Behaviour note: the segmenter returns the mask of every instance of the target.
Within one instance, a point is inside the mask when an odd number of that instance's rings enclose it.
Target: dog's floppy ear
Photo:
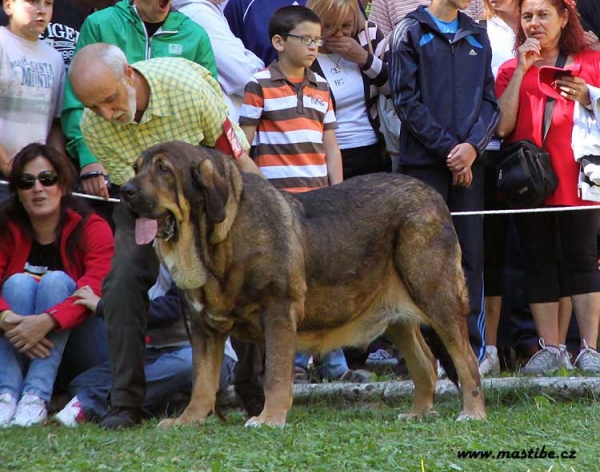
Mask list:
[[[209,159],[204,159],[198,167],[192,168],[192,175],[194,179],[201,187],[205,198],[206,212],[208,219],[214,223],[219,223],[225,220],[226,215],[225,208],[228,196],[228,186],[226,182],[215,169],[213,162]]]

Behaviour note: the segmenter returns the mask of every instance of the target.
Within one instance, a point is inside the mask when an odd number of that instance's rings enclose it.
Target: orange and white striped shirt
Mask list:
[[[247,84],[239,121],[240,125],[257,127],[253,143],[255,147],[255,162],[262,172],[277,188],[293,192],[301,192],[329,185],[323,140],[324,131],[337,128],[329,86],[325,79],[308,69],[303,80],[299,81],[290,80],[280,69],[278,62],[274,62],[266,69],[254,75],[251,81]]]

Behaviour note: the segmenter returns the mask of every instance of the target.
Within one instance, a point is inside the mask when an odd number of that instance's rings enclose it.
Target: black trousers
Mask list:
[[[145,341],[149,303],[148,290],[156,281],[158,275],[159,263],[152,244],[138,245],[135,240],[135,218],[127,209],[124,203],[120,203],[114,210],[113,217],[116,226],[115,235],[115,250],[110,271],[103,283],[104,314],[108,337],[109,357],[113,384],[110,393],[110,403],[112,407],[142,408],[146,391],[146,381],[144,371]]]
[[[481,361],[485,352],[484,334],[485,330],[485,320],[483,282],[483,218],[480,214],[473,216],[454,216],[453,221],[462,252],[462,262],[469,293],[469,310],[467,319],[470,343],[476,356]],[[471,186],[467,188],[452,185],[452,174],[445,164],[425,166],[403,166],[403,173],[416,178],[430,185],[442,195],[451,212],[472,211],[479,211],[484,209],[484,171],[483,166],[478,160],[472,165],[473,180]]]
[[[344,180],[360,175],[387,171],[391,171],[391,160],[389,166],[386,166],[386,162],[384,158],[384,149],[380,142],[372,145],[341,150],[343,173]]]
[[[564,297],[600,291],[600,273],[598,269],[598,248],[596,238],[600,222],[600,209],[576,211],[561,211],[546,213],[523,214],[515,215],[515,220],[525,255],[526,267],[526,294],[529,303],[540,303],[555,302]]]

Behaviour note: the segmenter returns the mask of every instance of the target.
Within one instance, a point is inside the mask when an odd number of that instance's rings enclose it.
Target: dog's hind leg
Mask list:
[[[196,425],[203,424],[208,416],[214,411],[215,407],[221,369],[224,353],[224,347],[226,336],[203,329],[192,322],[191,331],[191,340],[193,355],[193,361],[194,379],[191,399],[189,404],[180,417],[173,419],[166,419],[160,422],[158,426],[162,428],[183,425]]]
[[[435,368],[436,363],[420,332],[419,324],[411,321],[405,321],[387,327],[386,333],[394,344],[404,356],[407,366],[415,387],[413,405],[410,412],[398,415],[398,419],[410,419],[434,414],[433,405],[437,375]]]
[[[463,396],[463,411],[459,414],[458,419],[482,419],[486,417],[483,392],[479,373],[477,360],[469,343],[466,319],[468,307],[468,293],[464,274],[461,264],[461,251],[456,234],[448,217],[444,217],[440,212],[423,210],[412,216],[398,240],[395,255],[396,266],[415,304],[421,309],[423,322],[429,325],[436,331],[451,357],[456,369]]]
[[[486,419],[486,414],[484,400],[484,396],[479,373],[477,359],[469,343],[466,320],[464,317],[457,315],[457,322],[452,322],[444,323],[436,321],[432,323],[432,328],[437,332],[448,351],[452,359],[456,369],[463,397],[463,409],[456,420],[477,419]]]
[[[265,407],[259,416],[250,418],[244,426],[259,426],[263,424],[284,427],[286,420],[287,414],[292,404],[292,379],[293,365],[296,348],[296,324],[298,309],[303,310],[303,305],[298,302],[291,302],[286,299],[275,298],[264,305],[263,319],[266,349],[264,388],[265,392]]]

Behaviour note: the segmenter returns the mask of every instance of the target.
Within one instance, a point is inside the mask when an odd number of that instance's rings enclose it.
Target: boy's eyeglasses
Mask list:
[[[44,187],[48,187],[56,185],[58,182],[58,174],[53,170],[47,170],[40,172],[37,176],[28,173],[22,174],[18,181],[16,183],[16,187],[22,190],[27,190],[33,188],[37,179]]]
[[[283,36],[289,37],[290,36],[296,38],[298,38],[303,45],[309,46],[313,44],[313,43],[318,47],[319,47],[323,46],[324,42],[324,40],[319,38],[320,39],[314,39],[307,36],[293,34],[289,33],[285,33]]]

